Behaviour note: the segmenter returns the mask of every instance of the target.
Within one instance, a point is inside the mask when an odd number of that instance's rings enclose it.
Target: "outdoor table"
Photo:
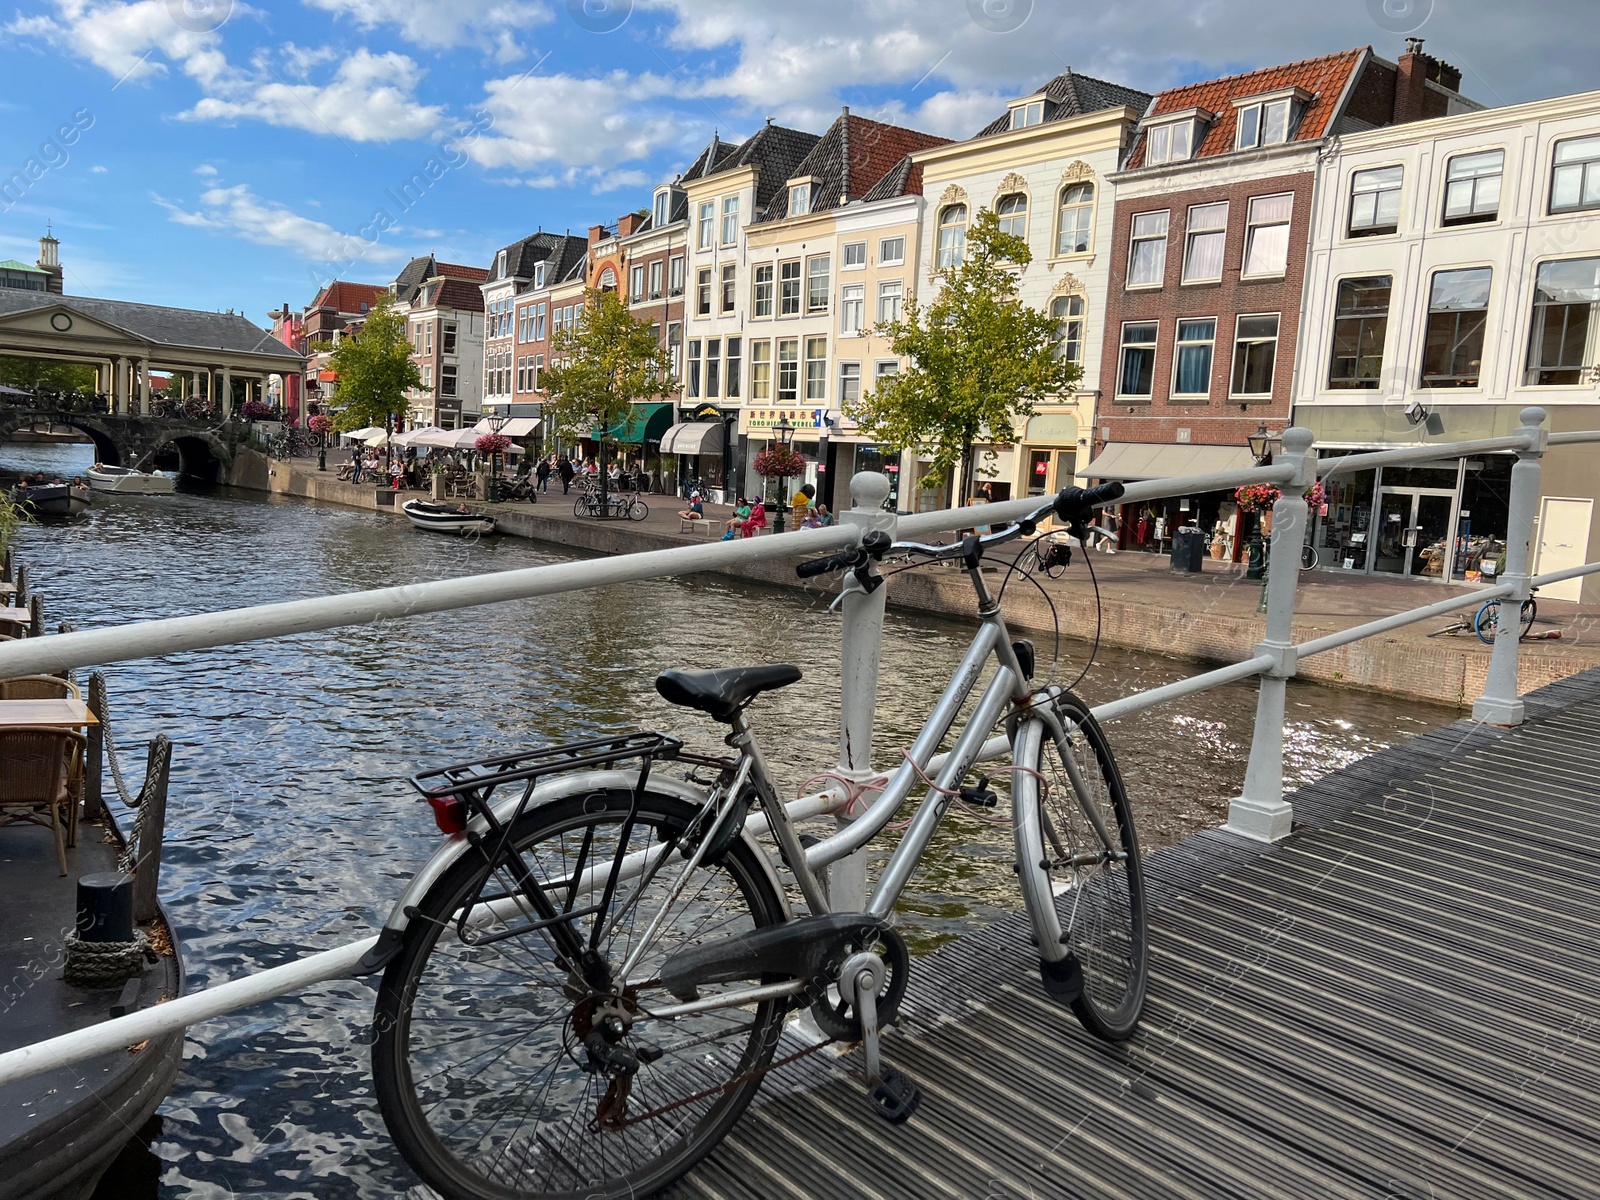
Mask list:
[[[92,819],[100,814],[102,802],[103,731],[94,713],[83,700],[69,698],[61,699],[0,700],[0,728],[84,730],[86,737],[87,759],[85,777],[84,816]]]
[[[11,598],[17,593],[17,586],[14,582],[6,581],[0,581],[0,598],[9,603]]]
[[[0,627],[7,625],[15,626],[19,634],[31,625],[32,619],[30,611],[26,608],[6,607],[0,607]]]

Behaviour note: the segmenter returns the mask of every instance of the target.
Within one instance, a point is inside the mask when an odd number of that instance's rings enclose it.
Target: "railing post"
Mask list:
[[[1525,709],[1518,690],[1518,648],[1521,632],[1519,607],[1530,595],[1530,561],[1536,511],[1540,495],[1541,458],[1547,446],[1548,433],[1543,426],[1547,413],[1537,406],[1521,410],[1522,432],[1527,435],[1528,446],[1518,451],[1518,459],[1511,470],[1506,559],[1502,580],[1513,588],[1511,595],[1501,600],[1498,625],[1483,692],[1474,703],[1472,716],[1475,721],[1504,726],[1521,725]]]
[[[858,591],[852,575],[845,575],[842,609],[841,655],[841,727],[838,773],[849,780],[862,781],[872,778],[872,743],[887,587],[881,586],[869,596]],[[840,515],[843,523],[867,529],[882,529],[893,535],[895,516],[883,508],[889,492],[889,478],[878,472],[858,472],[851,480],[852,508]],[[828,870],[828,899],[835,912],[859,912],[866,908],[866,851],[862,849],[833,864]],[[835,823],[841,828],[849,824],[851,817],[838,816]]]
[[[1264,641],[1256,647],[1256,655],[1272,655],[1277,662],[1260,676],[1257,708],[1243,792],[1231,800],[1226,829],[1243,836],[1269,842],[1288,837],[1292,823],[1292,805],[1283,798],[1283,752],[1287,681],[1296,674],[1297,654],[1291,634],[1307,511],[1303,492],[1316,481],[1316,457],[1311,448],[1314,438],[1308,429],[1293,427],[1284,432],[1280,461],[1294,464],[1297,471],[1273,506],[1273,527],[1270,535],[1266,597],[1266,632]]]

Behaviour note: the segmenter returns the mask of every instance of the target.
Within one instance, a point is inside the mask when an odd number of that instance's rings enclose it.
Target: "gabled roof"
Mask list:
[[[460,311],[482,311],[484,303],[480,286],[475,282],[443,276],[439,276],[428,280],[420,287],[411,305],[412,309],[439,308],[448,308]]]
[[[215,349],[287,358],[299,362],[303,357],[239,314],[180,309],[146,304],[77,296],[67,296],[16,289],[0,289],[0,316],[27,311],[60,307],[73,311],[154,344],[188,348]]]
[[[1151,94],[1074,72],[1070,68],[1048,82],[1041,88],[1046,102],[1043,122],[1049,123],[1125,105],[1142,113],[1150,103]],[[1007,111],[982,129],[974,137],[984,137],[1008,131],[1011,127],[1011,112],[1009,106]]]
[[[581,259],[587,254],[587,239],[567,234],[547,233],[542,231],[505,247],[506,265],[503,276],[499,270],[499,252],[495,255],[492,266],[487,273],[486,283],[507,279],[533,280],[536,263],[547,262],[547,282],[561,277],[575,259]]]
[[[811,212],[831,210],[863,196],[900,165],[914,151],[949,143],[949,139],[852,115],[846,110],[816,142],[808,154],[780,184],[769,204],[757,215],[760,222],[780,220],[788,215],[788,189],[780,185],[793,177],[811,176],[818,180],[812,191]]]
[[[489,271],[483,268],[437,262],[433,254],[411,259],[397,276],[391,290],[396,298],[403,304],[409,304],[425,281],[441,276],[465,280],[475,283],[486,281]]]
[[[724,169],[728,159],[738,150],[738,144],[723,141],[716,134],[680,178],[684,181],[702,178],[715,174]]]
[[[755,213],[761,213],[790,178],[794,177],[800,164],[821,139],[819,135],[775,125],[770,121],[750,137],[733,148],[715,137],[684,176],[683,180],[702,179],[727,171],[749,166],[757,167]]]
[[[1297,142],[1315,141],[1328,133],[1346,88],[1367,53],[1366,46],[1314,59],[1193,84],[1160,92],[1141,126],[1140,135],[1127,158],[1127,170],[1144,165],[1144,130],[1154,118],[1199,107],[1216,115],[1192,158],[1201,159],[1234,151],[1238,118],[1234,100],[1297,87],[1311,94],[1290,141]]]
[[[922,191],[923,165],[914,161],[909,154],[897,163],[860,198],[867,203],[908,195],[920,195]]]
[[[381,285],[358,283],[335,280],[319,293],[307,310],[329,308],[341,313],[359,313],[368,311],[388,289]]]

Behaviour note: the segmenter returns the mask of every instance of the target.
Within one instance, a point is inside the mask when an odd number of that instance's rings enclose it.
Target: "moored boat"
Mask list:
[[[81,514],[91,505],[92,495],[89,487],[81,483],[50,482],[40,483],[18,484],[13,490],[13,497],[16,502],[38,516],[67,516]]]
[[[460,505],[450,505],[418,500],[410,500],[401,505],[402,510],[415,528],[429,531],[462,534],[485,534],[495,532],[496,518]]]
[[[97,463],[87,471],[90,487],[97,491],[131,494],[170,494],[175,490],[176,482],[172,477],[162,474],[142,472],[134,469]]]

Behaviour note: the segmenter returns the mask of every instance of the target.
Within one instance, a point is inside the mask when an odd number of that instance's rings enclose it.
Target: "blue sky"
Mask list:
[[[1368,44],[1393,60],[1409,32],[1465,71],[1464,91],[1490,105],[1600,87],[1600,38],[1589,0],[1314,0],[1149,0],[1093,5],[1077,0],[282,0],[269,5],[232,0],[42,0],[1,14],[7,86],[0,104],[0,172],[33,174],[0,217],[0,256],[33,261],[47,219],[60,239],[67,291],[207,309],[235,308],[260,323],[282,301],[299,309],[330,276],[385,283],[410,255],[432,251],[443,259],[486,265],[494,249],[539,228],[580,231],[647,203],[649,186],[681,169],[713,132],[741,138],[767,117],[820,132],[846,102],[854,111],[954,137],[968,136],[1004,105],[1067,67],[1147,90]],[[405,207],[394,197],[420,171],[429,187]]]

